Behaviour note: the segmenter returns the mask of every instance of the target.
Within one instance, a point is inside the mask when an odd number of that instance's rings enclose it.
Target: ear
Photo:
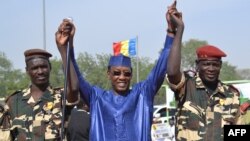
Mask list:
[[[52,70],[52,66],[50,61],[49,60],[49,64],[50,72]]]
[[[28,73],[28,69],[27,64],[25,68],[26,72],[27,73]]]
[[[195,62],[197,66],[199,62],[200,61],[196,59]]]
[[[199,67],[199,60],[195,60],[195,69],[198,73]]]
[[[107,70],[107,76],[110,81],[111,79],[111,75],[110,70]]]
[[[26,75],[30,77],[29,70],[28,72],[28,67],[26,65],[25,69],[26,71]]]

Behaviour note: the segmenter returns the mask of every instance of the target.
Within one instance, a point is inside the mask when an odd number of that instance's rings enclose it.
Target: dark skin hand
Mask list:
[[[177,1],[175,0],[171,6],[168,6],[168,10],[166,14],[166,18],[168,25],[168,30],[171,31],[176,32],[176,28],[178,28],[174,26],[177,26],[173,23],[174,21],[172,19],[171,15],[173,14],[179,18],[182,18],[182,16],[180,12],[178,12],[176,7]],[[174,37],[174,33],[169,33],[171,34],[167,33],[170,35],[173,37]]]
[[[73,48],[73,42],[75,31],[75,27],[73,23],[68,19],[64,19],[62,23],[60,25],[57,32],[55,34],[56,42],[59,52],[60,52],[63,63],[63,66],[66,66],[67,62],[67,57],[66,59],[67,53],[67,45],[69,42],[69,47],[72,48]],[[67,96],[67,100],[70,102],[74,102],[78,99],[79,85],[77,77],[71,59],[69,63],[70,64],[68,72],[68,85]],[[63,68],[65,69],[65,67]],[[65,70],[63,71],[65,72]]]
[[[168,61],[167,75],[170,83],[174,84],[178,84],[179,83],[181,79],[181,75],[182,75],[180,70],[181,60],[181,45],[182,37],[184,29],[184,24],[182,20],[182,14],[176,10],[176,3],[175,1],[173,5],[169,7],[168,11],[167,16],[168,23],[170,23],[172,28],[175,28],[172,30],[176,30],[176,32],[175,36],[176,40],[174,40],[172,48],[171,48],[169,56]]]

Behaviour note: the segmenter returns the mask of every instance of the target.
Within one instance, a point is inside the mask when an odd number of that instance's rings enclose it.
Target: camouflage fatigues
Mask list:
[[[49,141],[60,140],[60,128],[62,115],[61,108],[61,96],[62,90],[61,88],[53,89],[50,87],[48,87],[47,90],[36,103],[30,93],[30,88],[25,89],[17,92],[13,94],[6,100],[7,110],[10,117],[10,125],[11,134],[14,140],[23,141]],[[65,110],[66,120],[71,111],[72,106],[66,106],[66,112]],[[72,105],[69,102],[68,105]]]
[[[10,129],[10,117],[7,111],[6,106],[5,106],[1,104],[0,105],[0,141],[9,141],[11,140]]]
[[[175,97],[177,102],[176,129],[176,140],[201,140],[214,141],[212,140],[223,141],[223,129],[224,125],[232,124],[236,124],[237,119],[239,115],[239,93],[234,87],[226,85],[221,82],[218,83],[216,90],[212,93],[207,89],[205,87],[200,78],[198,74],[191,74],[187,72],[183,73],[181,82],[177,85],[169,84],[171,88],[175,93]]]

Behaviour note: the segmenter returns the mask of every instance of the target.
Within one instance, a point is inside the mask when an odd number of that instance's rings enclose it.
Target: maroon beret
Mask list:
[[[206,45],[202,46],[198,48],[197,48],[196,52],[198,59],[204,59],[208,58],[213,57],[217,58],[226,57],[226,55],[223,51],[218,48],[214,46],[209,45]]]
[[[46,51],[47,50],[39,49],[28,49],[30,50],[26,50],[24,53],[25,59],[26,62],[34,58],[43,58],[48,60],[51,56],[52,58],[52,54]]]

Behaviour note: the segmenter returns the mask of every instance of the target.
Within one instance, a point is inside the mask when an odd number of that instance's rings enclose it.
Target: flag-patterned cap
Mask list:
[[[108,67],[117,66],[121,66],[133,68],[131,66],[131,61],[130,57],[125,56],[121,54],[120,54],[116,56],[111,56],[111,58],[110,58]]]
[[[217,58],[226,57],[226,55],[223,51],[218,48],[214,46],[208,45],[204,45],[206,46],[202,46],[198,48],[197,48],[196,52],[198,59],[204,59],[208,58],[213,57]]]
[[[28,49],[30,50],[26,50],[24,53],[26,63],[27,62],[32,59],[37,58],[43,58],[48,60],[51,56],[52,58],[52,54],[46,51],[47,50],[39,49]]]

